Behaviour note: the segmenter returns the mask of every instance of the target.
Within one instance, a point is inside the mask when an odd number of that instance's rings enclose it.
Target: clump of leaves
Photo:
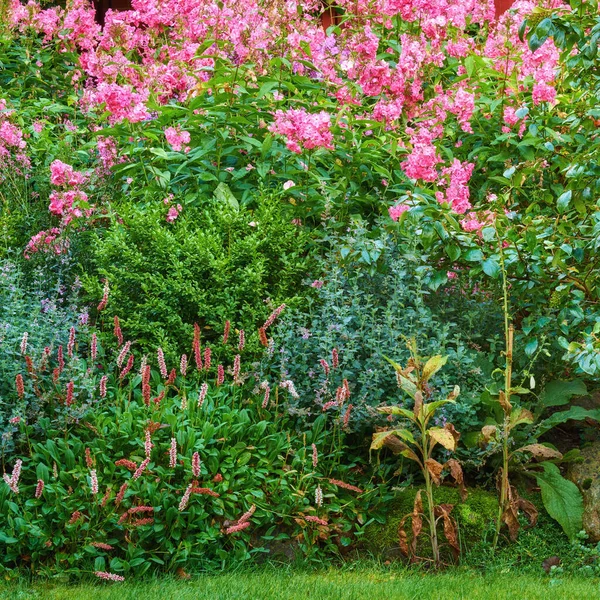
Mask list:
[[[379,449],[384,446],[418,464],[424,477],[427,511],[423,510],[422,489],[416,494],[413,511],[404,517],[399,526],[400,550],[414,562],[424,560],[417,555],[417,543],[425,521],[428,525],[434,567],[442,566],[438,533],[438,522],[442,521],[444,535],[456,559],[460,551],[455,520],[450,515],[454,507],[450,504],[435,505],[433,489],[439,486],[446,474],[450,474],[461,488],[461,497],[466,498],[462,468],[458,460],[450,458],[443,464],[434,458],[434,450],[438,444],[450,452],[455,451],[460,435],[451,423],[445,423],[443,427],[430,424],[440,406],[454,402],[460,391],[457,385],[445,400],[432,400],[433,392],[428,382],[448,359],[440,355],[433,356],[423,363],[423,358],[418,355],[415,341],[411,340],[408,345],[412,355],[405,368],[390,360],[395,369],[399,387],[415,401],[412,410],[399,406],[385,406],[378,409],[381,413],[401,417],[404,422],[401,426],[373,434],[371,449]],[[410,518],[412,529],[412,538],[409,545],[408,536],[404,526]]]

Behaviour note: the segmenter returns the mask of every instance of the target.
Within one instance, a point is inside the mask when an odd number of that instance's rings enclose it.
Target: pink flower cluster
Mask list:
[[[165,137],[167,141],[171,146],[174,151],[188,153],[190,150],[189,144],[191,139],[189,132],[183,131],[178,127],[169,127],[164,130]]]
[[[274,115],[274,123],[268,128],[272,132],[284,136],[286,140],[286,145],[289,150],[296,153],[301,153],[303,149],[308,150],[319,147],[333,150],[333,135],[331,131],[331,116],[325,111],[311,114],[302,109],[291,109],[286,111],[277,110]]]

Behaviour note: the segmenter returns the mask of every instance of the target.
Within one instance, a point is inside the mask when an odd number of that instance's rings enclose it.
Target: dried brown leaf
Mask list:
[[[512,406],[510,402],[506,396],[505,392],[501,390],[499,393],[499,402],[505,414],[507,415],[511,414]]]
[[[459,462],[455,459],[450,459],[443,465],[449,469],[452,477],[458,485],[460,493],[461,499],[464,503],[468,495],[466,487],[464,483],[464,477],[462,468]]]
[[[398,526],[398,534],[400,551],[401,551],[403,555],[408,557],[410,554],[408,543],[408,537],[404,527],[407,517],[404,517],[400,522]]]
[[[563,455],[559,451],[549,447],[542,444],[535,443],[527,445],[518,449],[519,452],[527,452],[531,453],[535,457],[543,460],[554,459],[562,459]]]
[[[421,532],[423,523],[422,519],[423,509],[421,494],[420,490],[416,493],[412,515],[412,529],[411,552],[414,557],[416,554],[418,538]]]
[[[441,483],[441,474],[443,470],[443,466],[437,461],[433,459],[427,459],[425,462],[425,466],[431,477],[434,483],[439,486]]]
[[[498,430],[496,426],[492,425],[487,425],[482,428],[481,432],[483,437],[484,442],[487,443],[489,442],[491,438],[496,437]]]
[[[423,395],[421,391],[420,390],[415,393],[414,398],[414,417],[417,418],[420,416],[423,406]]]

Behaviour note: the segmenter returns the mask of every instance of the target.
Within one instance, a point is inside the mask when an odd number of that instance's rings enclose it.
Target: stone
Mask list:
[[[578,486],[582,494],[584,503],[583,526],[589,537],[589,541],[596,543],[600,541],[600,442],[596,442],[582,449],[581,452],[582,461],[571,465],[568,471],[568,478]]]

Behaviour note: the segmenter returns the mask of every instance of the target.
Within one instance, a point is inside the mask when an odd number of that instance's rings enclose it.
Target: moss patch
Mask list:
[[[457,523],[461,548],[470,546],[481,540],[484,534],[492,528],[497,516],[498,504],[495,494],[476,488],[469,489],[469,494],[465,502],[461,502],[458,488],[440,487],[435,490],[434,495],[437,504],[447,503],[455,506],[451,514]],[[403,517],[412,511],[414,501],[418,488],[409,487],[399,492],[397,497],[390,502],[386,512],[388,517],[384,523],[375,523],[368,528],[365,533],[365,541],[369,550],[376,554],[393,554],[398,548],[398,527]],[[428,538],[422,533],[418,551],[427,556],[428,544]],[[424,510],[427,511],[427,502],[423,493]],[[408,524],[410,532],[410,521]]]

